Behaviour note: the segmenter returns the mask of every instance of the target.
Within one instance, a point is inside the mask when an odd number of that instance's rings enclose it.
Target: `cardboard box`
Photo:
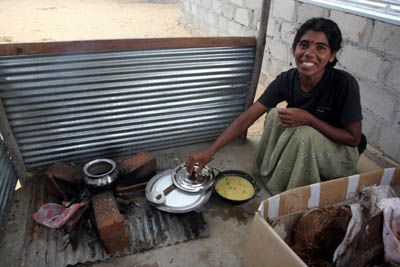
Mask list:
[[[271,197],[263,201],[260,205],[254,217],[250,227],[250,233],[247,239],[245,247],[245,252],[244,265],[257,267],[262,266],[274,267],[289,266],[307,266],[291,249],[279,235],[274,230],[268,222],[281,216],[297,212],[301,212],[311,208],[324,207],[333,205],[353,198],[360,189],[365,186],[376,185],[387,185],[396,186],[400,185],[400,167],[397,167],[349,176],[307,186],[296,188]]]

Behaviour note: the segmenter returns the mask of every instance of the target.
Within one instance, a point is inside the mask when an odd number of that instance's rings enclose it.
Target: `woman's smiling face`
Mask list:
[[[317,31],[309,30],[302,36],[296,46],[294,53],[295,60],[298,70],[302,77],[307,78],[315,79],[319,81],[323,74],[326,66],[329,62],[334,60],[336,55],[330,48],[328,40],[326,36],[323,32]]]

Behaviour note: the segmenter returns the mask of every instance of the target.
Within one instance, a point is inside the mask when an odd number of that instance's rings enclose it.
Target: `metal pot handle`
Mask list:
[[[214,177],[217,177],[222,171],[216,168],[211,168],[212,174],[213,172]]]

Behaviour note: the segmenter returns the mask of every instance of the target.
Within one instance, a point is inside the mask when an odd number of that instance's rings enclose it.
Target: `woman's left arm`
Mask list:
[[[303,125],[307,125],[312,127],[332,140],[336,142],[351,146],[356,146],[360,143],[362,125],[361,121],[344,125],[344,128],[338,128],[331,125],[326,122],[321,120],[317,118],[307,111],[299,108],[283,108],[278,110],[278,115],[280,119],[281,123],[283,127],[295,127]]]

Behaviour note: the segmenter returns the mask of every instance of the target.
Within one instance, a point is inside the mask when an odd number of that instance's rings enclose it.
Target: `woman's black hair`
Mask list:
[[[340,30],[337,24],[333,21],[329,19],[323,18],[311,18],[301,25],[296,34],[292,45],[293,53],[295,50],[297,45],[301,38],[306,32],[310,30],[318,32],[322,32],[326,35],[329,45],[330,49],[334,52],[340,51],[342,39],[342,35]],[[328,65],[333,67],[338,62],[335,56],[334,62],[328,62]]]

